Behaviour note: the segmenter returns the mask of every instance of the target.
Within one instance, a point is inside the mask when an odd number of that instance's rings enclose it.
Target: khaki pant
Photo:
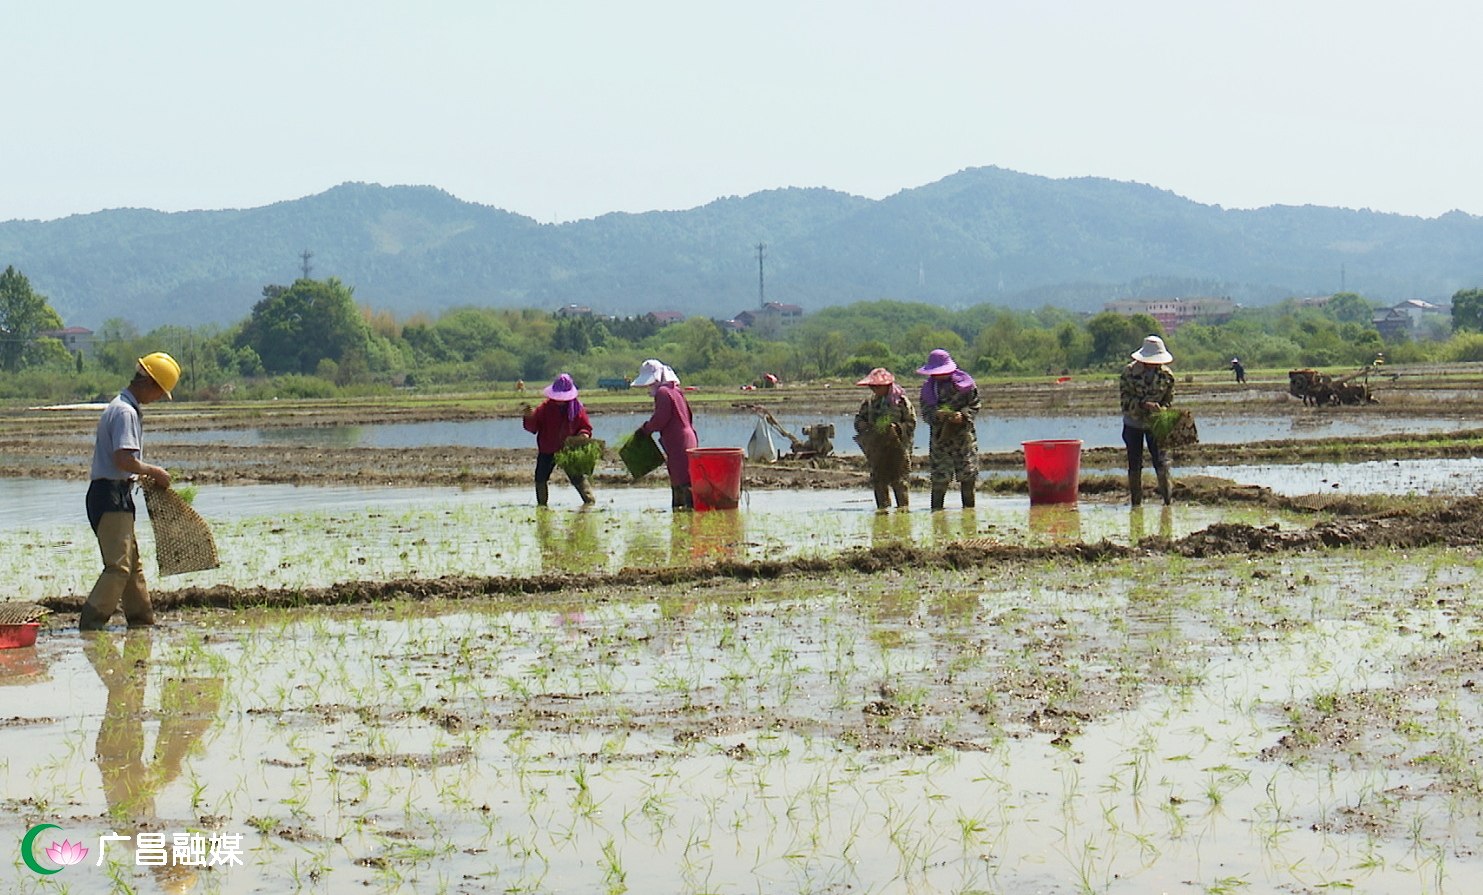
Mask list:
[[[144,576],[137,543],[133,515],[126,512],[108,512],[101,515],[96,533],[104,566],[81,612],[79,627],[84,630],[104,628],[122,601],[126,621],[131,626],[153,625],[154,616]]]

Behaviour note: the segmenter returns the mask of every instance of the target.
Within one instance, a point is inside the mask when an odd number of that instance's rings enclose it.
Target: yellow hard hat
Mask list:
[[[181,369],[178,363],[168,354],[164,352],[155,352],[137,360],[139,366],[164,392],[167,398],[173,400],[171,392],[179,380],[181,373]]]

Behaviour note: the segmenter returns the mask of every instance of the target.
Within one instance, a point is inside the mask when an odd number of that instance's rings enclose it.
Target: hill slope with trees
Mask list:
[[[225,324],[244,318],[268,286],[304,276],[300,254],[309,250],[310,277],[333,277],[355,288],[356,301],[403,316],[463,306],[552,309],[574,303],[619,316],[664,309],[724,319],[757,303],[757,244],[765,244],[766,297],[808,308],[887,299],[958,308],[984,303],[1027,309],[1049,304],[1087,312],[1116,297],[1219,294],[1256,307],[1295,295],[1328,295],[1344,286],[1380,303],[1416,297],[1436,301],[1483,280],[1483,219],[1455,211],[1434,219],[1321,207],[1230,210],[1195,203],[1151,186],[1091,178],[1056,180],[989,167],[972,169],[877,201],[825,189],[782,189],[723,199],[685,211],[613,214],[557,225],[458,199],[438,188],[347,183],[311,197],[251,209],[168,213],[126,208],[56,220],[0,222],[0,265],[21,269],[67,323],[96,328],[108,318],[126,318],[141,326]]]

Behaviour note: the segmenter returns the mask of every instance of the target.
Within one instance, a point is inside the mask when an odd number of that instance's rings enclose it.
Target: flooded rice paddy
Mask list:
[[[502,419],[247,429],[205,429],[167,433],[158,440],[190,445],[219,444],[244,447],[293,445],[344,448],[408,449],[433,445],[454,445],[483,448],[530,448],[534,438],[523,429],[519,419]],[[1270,415],[1212,416],[1199,419],[1201,441],[1210,444],[1242,444],[1272,440],[1341,438],[1390,432],[1407,433],[1445,432],[1472,423],[1464,418],[1442,416],[1402,417],[1326,414],[1295,416],[1289,412]],[[1083,414],[1048,414],[1004,416],[985,413],[975,421],[980,450],[990,452],[1017,450],[1025,439],[1081,439],[1087,448],[1121,446],[1119,417],[1089,417]],[[695,421],[703,446],[746,446],[759,420],[749,413],[697,413]],[[778,421],[795,436],[804,439],[803,428],[825,422],[835,426],[835,451],[849,456],[860,453],[853,441],[853,415],[779,413]],[[593,413],[594,436],[613,443],[649,419],[646,413]],[[926,453],[928,433],[925,424],[917,426],[915,450],[920,455]],[[774,431],[772,438],[779,451],[789,450],[788,440]]]
[[[1362,495],[1388,494],[1392,495],[1461,496],[1483,493],[1483,457],[1413,460],[1385,460],[1345,463],[1254,464],[1238,466],[1177,466],[1180,475],[1205,475],[1230,479],[1239,483],[1267,488],[1278,494],[1293,496],[1318,493]]]
[[[673,514],[667,508],[669,491],[649,488],[598,489],[598,505],[585,511],[557,474],[552,487],[552,512],[538,511],[526,489],[421,489],[273,486],[201,487],[193,506],[211,523],[222,563],[219,569],[182,575],[155,584],[168,587],[230,585],[281,588],[321,587],[342,581],[463,576],[611,573],[622,569],[828,556],[850,548],[902,543],[927,545],[983,537],[1020,545],[1109,540],[1126,545],[1153,534],[1175,539],[1220,521],[1301,528],[1310,519],[1269,509],[1198,506],[1146,507],[1136,512],[1109,502],[1031,506],[1027,497],[982,497],[972,511],[876,513],[868,494],[844,491],[745,491],[741,510]],[[97,547],[80,512],[76,484],[0,479],[0,500],[12,489],[9,547],[0,557],[0,600],[39,600],[58,595],[86,595],[98,573]],[[153,536],[142,508],[138,531],[144,556],[153,556]]]
[[[95,849],[104,833],[239,842],[241,865],[140,867],[128,841],[45,878],[18,860],[0,871],[5,892],[1116,892],[1473,892],[1481,885],[1478,710],[1473,683],[1483,671],[1483,620],[1466,597],[1479,586],[1477,555],[1425,550],[1411,556],[1328,555],[1190,562],[1166,556],[1109,565],[1052,563],[708,587],[328,609],[189,613],[151,632],[48,630],[35,648],[4,656],[4,812],[16,842],[32,824],[51,823],[40,844],[67,836]]]
[[[156,629],[80,634],[69,617],[44,628],[35,647],[0,650],[0,827],[15,850],[0,870],[0,891],[30,893],[528,892],[843,893],[1471,893],[1483,886],[1482,612],[1473,602],[1483,570],[1477,546],[1187,556],[1148,549],[1096,560],[1035,558],[684,581],[641,588],[599,578],[622,570],[755,563],[965,541],[1014,545],[1135,544],[1232,526],[1288,531],[1310,528],[1322,516],[1234,505],[1127,506],[1123,497],[1090,495],[1070,508],[981,493],[977,509],[875,513],[865,490],[748,490],[739,511],[670,514],[667,488],[598,488],[599,505],[584,511],[558,473],[550,511],[537,511],[527,488],[201,487],[194,504],[213,523],[223,567],[150,583],[155,588],[261,587],[287,593],[342,582],[549,576],[596,583],[537,594],[412,598],[334,607],[168,610]],[[41,600],[86,593],[98,569],[77,483],[0,478],[6,505],[0,600]],[[1475,459],[1300,466],[1176,467],[1176,476],[1216,475],[1286,493],[1468,495],[1481,475]],[[90,849],[75,866],[48,860],[44,849],[65,839]],[[141,510],[142,549],[152,554],[152,535]],[[197,863],[147,864],[157,852]]]

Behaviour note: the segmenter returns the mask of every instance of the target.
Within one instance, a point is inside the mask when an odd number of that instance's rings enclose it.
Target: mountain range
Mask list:
[[[1112,298],[1224,295],[1248,305],[1346,290],[1386,303],[1413,298],[1444,302],[1455,290],[1483,285],[1483,219],[1456,211],[1434,218],[1314,206],[1238,210],[1199,204],[1152,186],[1094,178],[1053,179],[983,166],[875,201],[824,188],[788,188],[723,198],[689,210],[618,213],[556,225],[461,199],[434,187],[347,183],[308,197],[252,209],[174,212],[122,208],[53,220],[0,222],[0,264],[18,268],[69,324],[96,328],[108,318],[124,318],[145,331],[159,324],[228,324],[245,318],[267,284],[288,284],[303,274],[304,252],[313,278],[334,277],[353,287],[357,302],[406,316],[464,305],[556,308],[573,303],[618,316],[664,309],[725,319],[766,299],[805,308],[889,298],[958,307],[985,302],[1021,309],[1051,304],[1091,312]]]

